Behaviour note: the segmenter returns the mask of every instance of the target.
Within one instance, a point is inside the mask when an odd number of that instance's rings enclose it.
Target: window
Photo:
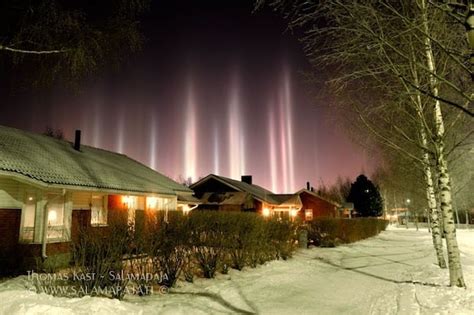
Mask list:
[[[41,243],[45,234],[48,242],[55,241],[67,241],[70,237],[71,216],[72,208],[72,203],[70,194],[48,194],[37,198],[37,194],[27,193],[25,196],[24,205],[22,209],[22,213],[20,233],[20,241],[24,242]]]
[[[158,199],[160,198],[154,197],[146,197],[146,202],[148,211],[149,210],[157,210],[158,206]]]
[[[102,226],[107,225],[107,208],[105,200],[107,199],[102,196],[92,196],[91,205],[91,225],[96,226]]]
[[[305,212],[305,220],[308,221],[312,221],[313,219],[313,210],[311,209],[306,209]]]
[[[67,237],[66,233],[65,222],[65,203],[64,196],[58,195],[48,195],[48,200],[47,209],[48,213],[47,240],[61,240]]]
[[[35,220],[36,202],[36,198],[31,195],[27,195],[25,203],[23,209],[23,221],[21,231],[20,240],[29,242],[33,241],[34,236]]]

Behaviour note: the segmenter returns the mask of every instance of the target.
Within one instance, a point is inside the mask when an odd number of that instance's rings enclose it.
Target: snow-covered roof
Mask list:
[[[250,193],[253,196],[258,200],[273,204],[279,204],[279,202],[273,198],[272,199],[273,192],[270,191],[260,186],[254,184],[250,184],[237,180],[213,174],[209,174],[209,175],[203,178],[197,182],[191,185],[190,188],[193,189],[197,186],[201,185],[209,180],[214,179],[226,185],[231,187],[237,191]]]
[[[190,189],[130,158],[125,155],[85,145],[80,146],[80,151],[75,150],[70,142],[5,126],[0,126],[0,174],[13,176],[45,186],[70,188],[143,193],[155,193],[176,195],[177,192],[192,193]]]

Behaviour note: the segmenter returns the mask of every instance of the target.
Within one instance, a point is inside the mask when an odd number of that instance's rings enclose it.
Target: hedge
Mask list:
[[[253,267],[274,259],[286,259],[291,256],[296,247],[296,224],[287,220],[267,219],[255,213],[203,211],[194,211],[186,216],[179,212],[170,212],[166,220],[162,212],[147,215],[143,224],[129,225],[125,222],[116,221],[106,229],[89,228],[81,232],[78,239],[73,244],[74,270],[81,280],[71,284],[86,289],[80,292],[101,292],[95,288],[110,288],[112,292],[119,291],[121,294],[112,294],[112,297],[122,299],[130,280],[126,279],[111,281],[108,276],[111,272],[118,274],[131,274],[136,276],[132,284],[140,289],[136,294],[145,295],[150,293],[149,287],[155,285],[172,287],[181,276],[187,281],[193,281],[194,276],[213,278],[218,270],[226,274],[229,268],[240,270],[245,267]],[[152,283],[146,278],[148,274],[159,275]],[[91,273],[100,275],[91,279],[83,276]]]
[[[389,221],[375,218],[356,218],[352,219],[336,218],[317,218],[309,224],[308,231],[308,238],[315,246],[329,247],[333,247],[341,244],[350,243],[378,235],[381,231],[385,230]]]

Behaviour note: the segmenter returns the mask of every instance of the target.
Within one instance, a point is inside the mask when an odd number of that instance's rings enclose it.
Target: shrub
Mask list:
[[[228,233],[226,248],[231,262],[231,267],[238,270],[242,270],[246,266],[251,264],[251,255],[263,250],[261,241],[266,239],[265,238],[264,222],[262,218],[253,213],[228,213],[228,218],[230,222],[230,229]]]
[[[153,282],[159,274],[158,284],[171,288],[182,274],[186,281],[192,282],[198,268],[205,278],[213,278],[218,270],[226,274],[230,267],[240,270],[246,266],[254,267],[272,259],[286,259],[291,256],[295,248],[295,240],[297,224],[287,221],[266,219],[254,213],[208,212],[197,211],[186,216],[179,212],[170,212],[166,221],[163,212],[143,213],[143,220],[130,227],[125,220],[114,220],[107,228],[88,228],[80,232],[78,240],[74,241],[73,248],[75,271],[80,277],[73,285],[79,284],[85,294],[96,295],[92,292],[105,288],[112,292],[112,297],[121,299],[126,292],[130,273],[134,276],[131,283],[139,287],[133,292],[143,295],[151,293],[148,275],[153,275]],[[125,276],[111,279],[111,273]],[[86,276],[96,275],[92,278]]]
[[[317,218],[310,223],[308,237],[316,246],[329,247],[333,247],[343,243],[352,243],[378,234],[385,229],[388,224],[388,221],[374,218],[360,218],[352,219],[330,218]]]
[[[273,246],[272,250],[274,254],[274,259],[278,259],[282,258],[284,260],[292,256],[293,251],[296,249],[296,232],[297,224],[286,220],[281,220],[273,219],[268,221],[268,237],[270,241]]]
[[[100,295],[102,291],[111,293],[114,298],[122,299],[125,293],[125,288],[129,282],[126,278],[111,276],[112,275],[120,275],[124,269],[124,262],[123,257],[130,254],[130,245],[131,235],[129,226],[125,223],[121,222],[112,223],[108,228],[95,228],[89,227],[82,230],[77,241],[73,242],[73,259],[75,276],[71,277],[73,283],[80,286],[80,295]]]
[[[226,242],[225,238],[229,236],[225,233],[229,230],[229,222],[223,214],[218,212],[195,212],[190,215],[189,218],[191,233],[191,242],[195,259],[205,278],[213,278],[218,267],[224,256],[224,245]]]
[[[150,249],[148,253],[152,260],[155,274],[160,274],[160,281],[158,284],[168,287],[172,287],[176,282],[182,272],[187,269],[187,264],[189,264],[190,248],[190,232],[187,218],[178,212],[169,213],[169,219],[165,221],[164,214],[160,213],[151,217],[147,225],[148,229],[147,233],[150,237],[149,247]]]

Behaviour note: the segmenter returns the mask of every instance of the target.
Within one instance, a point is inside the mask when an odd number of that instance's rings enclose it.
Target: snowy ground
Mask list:
[[[290,261],[274,261],[254,269],[247,269],[242,272],[232,270],[228,275],[220,275],[214,280],[199,279],[193,284],[183,282],[168,295],[157,294],[147,297],[127,297],[124,302],[109,299],[88,297],[79,299],[56,298],[43,294],[37,294],[24,289],[29,284],[24,276],[0,283],[0,314],[121,314],[227,314],[231,313],[254,314],[474,314],[474,231],[458,230],[458,237],[467,289],[453,288],[448,287],[448,273],[434,265],[435,259],[430,235],[425,229],[420,231],[392,228],[371,239],[336,248],[300,250]]]

